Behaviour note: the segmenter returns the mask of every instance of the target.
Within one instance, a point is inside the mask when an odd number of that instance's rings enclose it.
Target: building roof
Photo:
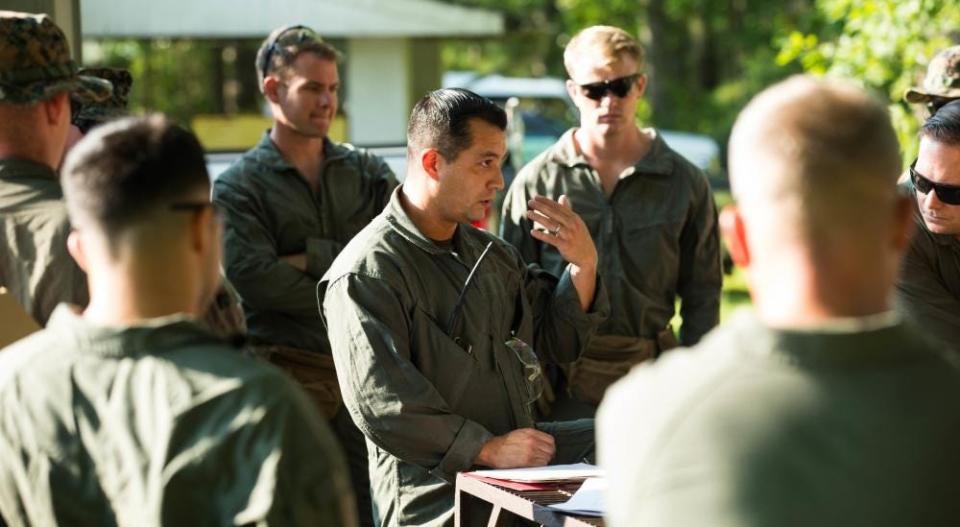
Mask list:
[[[504,33],[503,15],[494,11],[452,5],[435,0],[123,0],[84,0],[79,2],[83,35],[92,38],[261,38],[277,27],[288,24],[302,24],[312,28],[325,37],[433,37],[498,35]]]

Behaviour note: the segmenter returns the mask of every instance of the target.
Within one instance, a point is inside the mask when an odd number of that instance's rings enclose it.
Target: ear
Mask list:
[[[743,217],[736,205],[727,205],[722,210],[719,217],[719,227],[726,243],[732,259],[736,265],[744,269],[748,268],[751,262],[749,245],[747,239],[745,225]]]
[[[279,104],[279,98],[278,91],[281,84],[279,80],[273,75],[269,75],[264,78],[262,87],[264,95],[271,103]]]
[[[79,266],[85,273],[89,274],[87,257],[83,243],[82,236],[79,231],[72,229],[67,239],[67,248],[69,253]]]
[[[70,121],[70,114],[69,93],[63,92],[42,102],[44,112],[44,116],[49,126],[58,126],[65,117],[68,122]]]
[[[645,94],[645,90],[647,85],[647,77],[645,74],[641,74],[641,75],[636,82],[639,95],[641,98]]]
[[[571,100],[575,100],[577,93],[577,84],[572,81],[572,79],[567,79],[565,83],[566,89],[569,96]]]
[[[198,254],[203,254],[215,241],[213,234],[216,220],[214,212],[211,207],[207,207],[198,211],[194,214],[190,223],[190,248]]]
[[[899,253],[905,251],[913,236],[916,227],[914,217],[914,213],[916,209],[916,202],[912,197],[908,196],[898,195],[895,207],[895,214],[892,232],[893,238],[892,243]]]
[[[420,158],[422,169],[434,180],[439,182],[440,176],[439,172],[440,168],[440,164],[444,161],[438,150],[432,148],[428,148],[423,151]]]

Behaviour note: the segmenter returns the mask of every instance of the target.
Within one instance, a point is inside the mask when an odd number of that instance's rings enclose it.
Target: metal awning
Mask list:
[[[343,38],[485,36],[503,34],[504,24],[502,15],[493,11],[451,5],[433,0],[80,0],[82,30],[85,38],[262,38],[275,28],[287,24],[301,24],[311,27],[326,37]]]

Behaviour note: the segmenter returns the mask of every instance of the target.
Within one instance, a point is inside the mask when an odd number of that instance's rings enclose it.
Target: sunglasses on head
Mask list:
[[[909,170],[912,183],[915,189],[922,194],[928,194],[932,189],[936,194],[937,198],[943,203],[951,205],[960,205],[960,186],[942,184],[933,182],[922,175],[915,170],[916,160],[910,166]]]
[[[281,46],[280,42],[282,41],[284,46],[305,42],[309,40],[320,40],[319,35],[309,28],[302,25],[294,25],[286,28],[276,34],[272,40],[270,40],[266,48],[261,71],[263,78],[268,76],[272,58],[274,54]],[[290,36],[291,32],[294,35]]]
[[[580,88],[589,99],[600,101],[606,94],[611,93],[620,98],[625,97],[630,91],[634,84],[640,76],[640,74],[633,74],[615,79],[579,85]]]

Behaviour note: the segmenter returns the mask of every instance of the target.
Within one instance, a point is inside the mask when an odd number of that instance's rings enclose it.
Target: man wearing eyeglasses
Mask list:
[[[501,236],[519,248],[526,261],[538,264],[556,274],[567,264],[558,250],[530,235],[535,223],[527,217],[528,204],[536,195],[556,199],[566,193],[574,209],[585,221],[598,248],[600,273],[609,285],[612,313],[590,343],[582,358],[568,370],[567,386],[574,398],[565,411],[591,416],[608,385],[626,373],[633,364],[653,358],[678,344],[670,325],[678,294],[681,300],[680,344],[693,345],[718,322],[722,277],[715,205],[705,174],[669,147],[654,129],[640,129],[636,123],[636,109],[647,83],[642,71],[643,55],[640,45],[623,29],[598,25],[579,32],[566,47],[563,59],[570,78],[567,83],[569,94],[580,111],[580,127],[569,130],[558,142],[523,168],[505,196]]]
[[[5,287],[33,319],[43,326],[60,301],[85,305],[88,297],[85,276],[67,252],[66,243],[69,226],[56,169],[61,163],[71,119],[70,97],[90,102],[103,100],[110,96],[110,84],[106,81],[79,74],[62,31],[47,16],[0,10],[0,287]]]
[[[947,48],[938,52],[930,62],[922,86],[912,87],[905,92],[904,99],[910,103],[925,105],[928,115],[933,115],[941,107],[954,100],[960,99],[960,45]]]
[[[367,461],[363,438],[342,407],[328,339],[318,311],[316,284],[345,244],[384,208],[397,181],[384,160],[362,149],[329,140],[328,133],[338,110],[340,53],[306,26],[287,26],[274,30],[258,50],[256,66],[260,87],[273,113],[273,125],[260,142],[215,181],[213,197],[226,213],[224,256],[225,274],[240,295],[250,338],[259,353],[300,380],[331,422],[347,454],[356,488],[361,520],[366,525],[373,514],[369,511]]]
[[[547,228],[533,235],[557,248],[570,263],[557,278],[534,266],[527,267],[513,246],[469,224],[484,217],[504,182],[500,167],[506,154],[506,113],[494,103],[464,89],[442,89],[427,94],[414,106],[408,127],[408,173],[382,214],[350,242],[325,275],[321,285],[326,288],[323,306],[345,404],[368,440],[374,498],[383,526],[452,526],[455,474],[476,467],[510,468],[577,462],[592,454],[592,420],[537,424],[533,410],[542,380],[538,360],[571,361],[578,356],[590,334],[608,311],[605,292],[596,272],[596,250],[584,224],[563,197],[558,203],[539,196],[530,206],[529,215]],[[476,517],[461,518],[461,525],[480,525]]]
[[[202,147],[194,135],[160,116],[126,119],[100,127],[79,142],[66,159],[62,179],[72,225],[68,250],[89,276],[90,305],[81,313],[77,306],[60,304],[44,330],[0,351],[0,520],[3,525],[357,525],[346,466],[333,438],[301,388],[276,368],[245,356],[198,324],[220,281],[221,221],[210,201],[210,185]]]
[[[904,188],[915,197],[917,208],[916,221],[917,231],[905,257],[897,290],[898,308],[942,347],[960,352],[960,100],[943,105],[921,128],[918,159],[910,166],[910,180]]]

